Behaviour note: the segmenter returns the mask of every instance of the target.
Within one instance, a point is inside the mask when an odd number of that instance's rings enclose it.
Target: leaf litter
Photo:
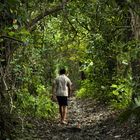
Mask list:
[[[34,118],[35,119],[30,119],[30,123],[32,124],[32,127],[25,127],[25,129],[22,135],[23,136],[19,135],[19,139],[18,137],[17,140],[139,140],[140,138],[140,125],[134,122],[129,121],[124,123],[118,123],[117,119],[119,115],[119,112],[108,107],[104,105],[90,99],[77,99],[73,96],[69,102],[68,111],[68,123],[67,125],[61,124],[59,122],[59,117],[56,117],[56,119],[52,121],[47,120]]]

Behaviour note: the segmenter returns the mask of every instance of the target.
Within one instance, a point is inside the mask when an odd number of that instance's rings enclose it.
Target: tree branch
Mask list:
[[[61,3],[55,7],[51,9],[47,10],[45,10],[45,12],[40,14],[32,20],[31,21],[28,25],[27,28],[31,28],[33,26],[39,21],[45,17],[52,14],[57,12],[61,10],[63,10],[63,9],[68,2],[70,0],[63,0],[62,3]]]
[[[3,35],[1,36],[0,37],[1,38],[12,40],[18,42],[22,44],[24,44],[24,42],[18,39],[8,36]]]

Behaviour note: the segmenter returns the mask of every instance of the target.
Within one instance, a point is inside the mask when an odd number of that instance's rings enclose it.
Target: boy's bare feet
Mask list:
[[[64,124],[69,124],[67,122],[63,120],[61,123]]]

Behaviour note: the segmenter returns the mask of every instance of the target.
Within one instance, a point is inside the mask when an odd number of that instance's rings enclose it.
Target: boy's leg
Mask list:
[[[63,110],[63,121],[66,122],[67,116],[67,111],[68,101],[68,97],[64,97],[64,101]]]
[[[62,123],[63,119],[63,106],[60,106],[59,104],[59,110],[61,121]]]
[[[67,106],[63,106],[63,121],[66,121],[67,117]]]
[[[57,97],[59,105],[59,110],[61,118],[61,122],[64,123],[66,123],[67,113],[67,106],[68,104],[67,97],[58,97],[60,96]]]

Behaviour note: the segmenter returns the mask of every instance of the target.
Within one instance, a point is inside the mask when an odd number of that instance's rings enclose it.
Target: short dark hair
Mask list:
[[[65,74],[66,74],[66,69],[62,68],[64,69],[60,69],[59,73],[60,75]]]

